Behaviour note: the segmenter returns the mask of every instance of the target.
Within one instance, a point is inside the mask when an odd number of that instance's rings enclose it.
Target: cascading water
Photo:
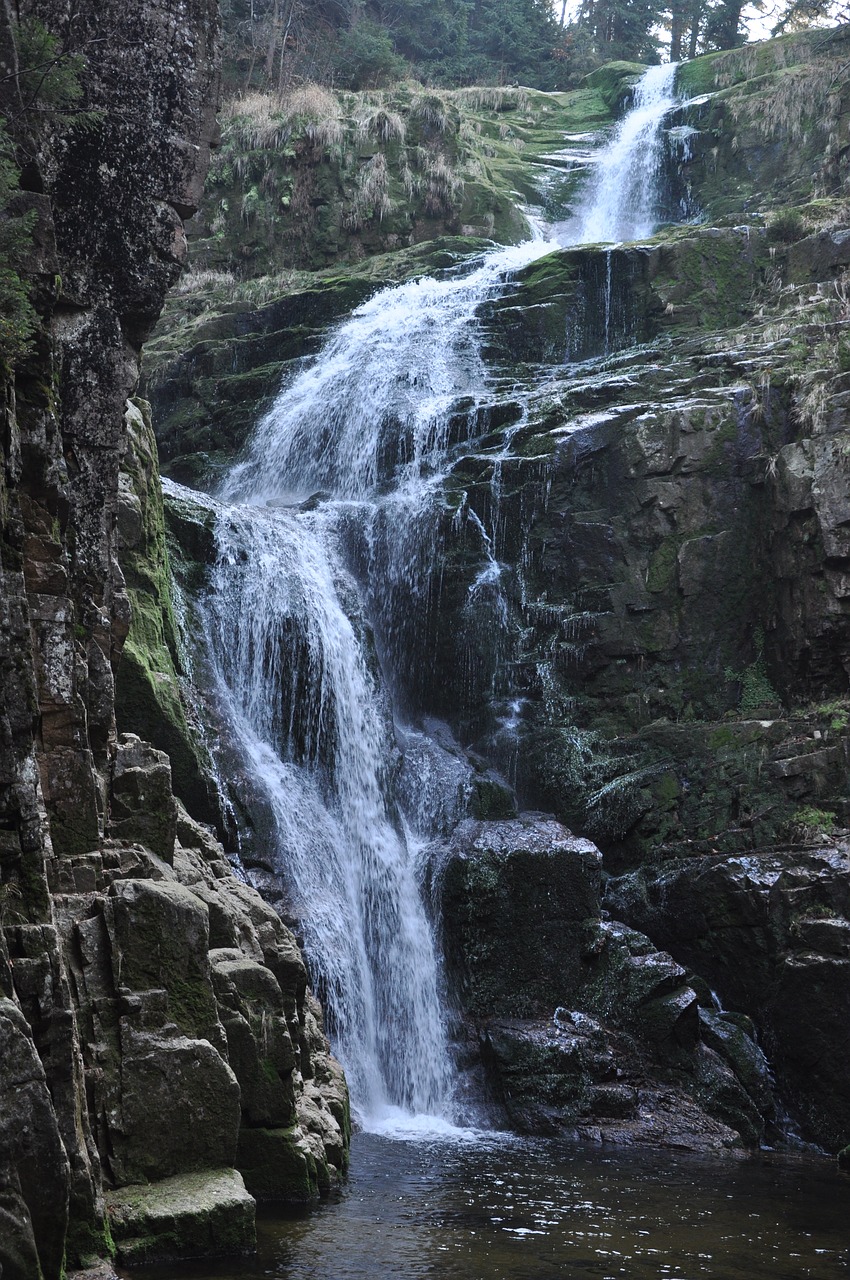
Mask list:
[[[408,805],[406,822],[393,793],[394,745],[391,694],[404,684],[411,629],[419,626],[435,555],[436,510],[452,444],[473,434],[487,381],[475,322],[480,306],[503,290],[506,275],[559,246],[541,238],[517,247],[496,250],[463,274],[417,281],[381,291],[337,328],[315,360],[298,374],[258,426],[245,458],[231,471],[216,505],[218,554],[206,610],[211,655],[224,707],[245,766],[273,813],[279,866],[291,886],[315,983],[326,1004],[336,1050],[346,1070],[355,1107],[365,1128],[387,1127],[400,1113],[451,1118],[452,1075],[441,1007],[439,961],[421,893],[418,849],[456,807],[463,772],[445,751],[446,768],[428,767],[428,778],[446,777],[445,802]],[[649,174],[662,93],[672,86],[672,69],[655,68],[640,83],[637,104],[599,163],[599,199],[615,239],[631,216],[621,206],[637,198],[639,219],[650,218],[651,193],[634,178],[631,187],[613,174]],[[491,534],[480,526],[487,562],[473,587],[481,593],[500,577]],[[402,729],[397,738],[433,761],[421,735]]]
[[[641,239],[653,234],[658,222],[658,180],[663,154],[663,136],[661,126],[664,118],[677,104],[675,85],[677,64],[663,64],[648,69],[635,86],[633,107],[622,120],[610,141],[597,156],[591,181],[580,205],[571,220],[558,229],[561,238],[572,244],[604,243]]]
[[[419,889],[416,856],[424,831],[407,840],[390,788],[392,726],[364,625],[357,625],[363,597],[345,564],[353,546],[383,547],[383,581],[367,591],[391,666],[395,582],[416,592],[427,542],[424,517],[437,490],[456,404],[480,396],[485,380],[473,323],[478,306],[500,288],[505,275],[555,246],[539,241],[494,253],[469,274],[438,281],[430,278],[383,291],[357,310],[333,335],[314,364],[302,371],[258,427],[246,459],[234,469],[224,486],[218,516],[218,556],[208,608],[208,628],[225,704],[246,761],[274,813],[280,859],[297,899],[313,974],[327,1005],[337,1051],[345,1067],[355,1105],[366,1127],[382,1126],[395,1110],[448,1117],[451,1077],[439,992],[439,964]]]
[[[435,956],[412,865],[388,799],[388,736],[375,676],[369,669],[362,640],[342,604],[355,593],[334,552],[333,520],[321,511],[307,514],[248,505],[220,509],[217,530],[219,552],[209,610],[209,632],[232,723],[250,771],[268,799],[275,822],[279,856],[295,889],[313,970],[331,1015],[335,1038],[358,1109],[367,1121],[380,1122],[393,1104],[415,1113],[444,1111],[450,1080],[438,995]]]

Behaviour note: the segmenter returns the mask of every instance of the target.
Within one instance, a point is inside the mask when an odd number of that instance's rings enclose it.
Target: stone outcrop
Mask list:
[[[532,1132],[570,1132],[595,1140],[668,1146],[696,1150],[722,1150],[761,1142],[775,1114],[766,1059],[754,1041],[752,1023],[717,1011],[704,984],[699,996],[687,971],[668,953],[657,950],[648,937],[602,914],[600,882],[602,855],[590,841],[576,838],[557,822],[539,815],[525,814],[511,821],[463,821],[440,856],[442,868],[437,889],[449,979],[454,997],[464,1016],[470,1057],[481,1056],[488,1087],[515,1127]]]
[[[850,1103],[845,1082],[850,1030],[850,850],[845,842],[802,850],[767,850],[740,856],[699,856],[633,872],[611,882],[605,899],[611,910],[630,920],[700,973],[729,1006],[749,1016],[757,1026],[781,1093],[808,1134],[827,1149],[838,1150],[850,1126]]]
[[[345,1085],[340,1069],[330,1057],[298,946],[273,909],[235,876],[220,844],[160,786],[168,777],[167,757],[127,734],[118,743],[118,758],[134,776],[133,792],[124,794],[121,838],[108,839],[99,854],[58,865],[52,887],[81,1040],[94,1131],[107,1184],[111,1228],[121,1257],[130,1262],[167,1258],[179,1234],[169,1223],[169,1188],[181,1197],[183,1218],[192,1199],[187,1188],[223,1170],[243,1169],[248,1191],[261,1198],[307,1200],[326,1190],[346,1165],[349,1126]],[[152,834],[149,821],[158,786],[166,808],[165,822]],[[155,1201],[164,1225],[162,1238],[146,1220]],[[230,1248],[229,1226],[219,1241],[210,1227],[208,1248]],[[244,1189],[233,1200],[233,1214],[242,1223],[246,1196]],[[251,1152],[259,1136],[267,1148],[259,1170]],[[182,1252],[190,1254],[204,1233],[188,1231]],[[122,1187],[155,1183],[151,1196]],[[232,1215],[216,1210],[215,1220],[229,1222]],[[228,1187],[241,1186],[232,1172]]]
[[[248,1132],[272,1133],[272,1156],[289,1160],[289,1183],[267,1176],[258,1194],[307,1198],[329,1184],[347,1158],[347,1099],[341,1073],[330,1057],[296,944],[273,911],[237,879],[220,845],[176,804],[169,757],[115,727],[115,682],[129,630],[131,665],[151,707],[182,708],[176,667],[167,689],[143,660],[145,645],[170,642],[160,507],[148,502],[156,463],[141,406],[127,403],[136,388],[141,347],[186,259],[183,220],[197,206],[215,133],[218,14],[214,0],[153,0],[129,8],[111,0],[7,4],[0,6],[1,111],[14,125],[24,167],[16,209],[36,217],[28,270],[40,325],[30,357],[0,377],[0,735],[0,1040],[0,1266],[15,1280],[57,1280],[64,1267],[115,1253],[135,1261],[254,1247],[254,1202],[236,1169],[258,1184],[257,1160],[240,1156]],[[51,126],[18,87],[14,53],[17,24],[41,21],[56,36],[83,95],[71,108],[86,112]],[[201,801],[208,795],[185,715],[168,747]],[[254,978],[247,986],[230,977],[220,949]],[[267,1055],[257,1026],[274,1028]],[[258,1071],[265,1104],[257,1109]]]

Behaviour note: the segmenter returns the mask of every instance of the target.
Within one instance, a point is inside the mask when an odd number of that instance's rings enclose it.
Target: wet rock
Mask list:
[[[782,1094],[814,1140],[836,1151],[850,1130],[845,1065],[850,1008],[850,976],[847,943],[850,914],[850,863],[845,845],[809,850],[769,850],[751,856],[698,858],[636,872],[611,884],[607,895],[612,909],[646,930],[707,979],[728,1007],[742,1012],[717,1018],[708,1010],[701,1010],[705,1040],[730,1060],[751,1089],[758,1089],[759,1060],[736,1039],[735,1020],[746,1015],[755,1022]]]
[[[294,1127],[278,1130],[259,1128],[244,1128],[240,1134],[238,1163],[248,1189],[260,1201],[282,1201],[292,1203],[308,1203],[319,1195],[321,1190],[315,1160],[300,1130]]]
[[[173,789],[201,818],[216,823],[220,817],[212,766],[180,655],[182,651],[172,593],[171,574],[156,446],[148,403],[135,398],[127,404],[125,442],[119,477],[118,554],[131,607],[130,625],[116,674],[116,716],[118,733],[130,732],[157,744],[170,758]]]
[[[243,1120],[246,1125],[274,1128],[290,1125],[295,1121],[295,1099],[291,1079],[297,1060],[285,1015],[283,995],[271,970],[263,964],[226,952],[217,952],[213,971],[219,1008],[223,1013],[229,1061],[239,1079]]]
[[[441,901],[445,948],[458,1002],[471,1023],[492,1088],[514,1125],[533,1132],[584,1131],[589,1123],[611,1141],[660,1142],[700,1149],[758,1144],[774,1108],[766,1068],[748,1027],[732,1021],[716,1029],[711,1019],[701,1022],[698,998],[683,967],[644,934],[616,920],[601,919],[599,854],[589,841],[578,841],[554,820],[533,814],[509,822],[465,822],[458,827],[444,854]],[[548,998],[548,1019],[539,1017]]]
[[[442,925],[449,967],[463,995],[464,1006],[472,1013],[496,1013],[521,1017],[553,1006],[568,998],[581,946],[581,924],[597,912],[600,878],[600,854],[590,841],[578,839],[558,823],[539,815],[525,815],[513,820],[484,822],[471,820],[459,824],[450,841],[440,887]]]
[[[637,1040],[617,1028],[578,1012],[561,1011],[553,1021],[495,1020],[487,1025],[482,1051],[498,1083],[499,1096],[513,1125],[524,1131],[550,1133],[566,1131],[593,1141],[670,1147],[698,1151],[728,1151],[740,1144],[739,1128],[710,1115],[694,1095],[694,1088],[662,1077]]]

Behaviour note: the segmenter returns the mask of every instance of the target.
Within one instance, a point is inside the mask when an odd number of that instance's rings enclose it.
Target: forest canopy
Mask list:
[[[593,68],[611,60],[654,62],[667,58],[676,60],[745,43],[744,0],[222,0],[226,40],[226,89],[230,91],[258,88],[283,90],[306,80],[352,89],[376,87],[407,77],[445,85],[521,83],[543,89],[568,89]],[[782,0],[772,11],[776,30],[845,17],[830,0]],[[767,6],[768,0],[757,0],[755,7]]]

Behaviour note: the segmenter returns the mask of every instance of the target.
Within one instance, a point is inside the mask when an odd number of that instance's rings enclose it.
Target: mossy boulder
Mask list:
[[[576,980],[583,922],[597,914],[600,872],[598,851],[589,841],[577,839],[560,824],[538,815],[524,815],[510,821],[465,821],[455,830],[440,887],[443,935],[449,969],[466,1008],[473,1014],[529,1015],[567,1000]]]
[[[171,880],[118,879],[112,884],[107,902],[107,921],[112,947],[114,980],[117,986],[142,996],[149,992],[162,992],[167,1002],[169,1015],[183,1034],[221,1044],[223,1036],[217,1015],[208,959],[209,929],[207,908],[190,890]]]
[[[271,1129],[259,1127],[243,1128],[240,1134],[237,1163],[247,1187],[258,1201],[281,1201],[289,1203],[309,1203],[317,1198],[321,1190],[319,1168],[299,1128],[291,1126],[283,1129]]]
[[[589,73],[584,79],[584,83],[599,92],[611,114],[618,114],[631,89],[647,68],[642,64],[625,60],[606,63]]]
[[[256,1250],[255,1204],[239,1174],[232,1167],[177,1176],[147,1185],[129,1186],[107,1193],[109,1219],[121,1263],[128,1266],[170,1263],[197,1258],[231,1257],[251,1254]]]

